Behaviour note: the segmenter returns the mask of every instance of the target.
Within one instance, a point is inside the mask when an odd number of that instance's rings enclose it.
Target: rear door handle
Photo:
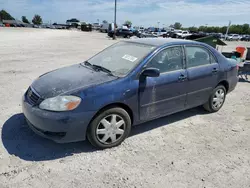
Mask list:
[[[179,76],[178,80],[183,81],[187,79],[187,76],[186,76],[182,74],[182,75]]]

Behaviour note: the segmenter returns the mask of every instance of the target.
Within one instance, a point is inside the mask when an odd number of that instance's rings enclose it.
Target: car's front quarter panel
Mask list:
[[[116,80],[102,84],[90,87],[81,91],[78,91],[78,92],[74,94],[77,95],[81,97],[82,101],[77,110],[80,111],[86,112],[91,111],[95,111],[96,113],[103,108],[109,105],[114,104],[123,104],[127,106],[132,110],[134,119],[136,122],[138,115],[138,89],[139,81],[135,80],[130,77],[123,77],[125,78],[120,78]]]

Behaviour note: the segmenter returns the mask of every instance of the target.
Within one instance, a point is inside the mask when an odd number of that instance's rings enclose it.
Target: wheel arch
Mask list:
[[[129,115],[131,120],[131,124],[133,124],[134,120],[134,115],[132,109],[127,105],[123,103],[118,102],[116,103],[112,103],[107,105],[103,107],[99,110],[96,113],[92,118],[88,126],[89,128],[89,126],[94,119],[101,113],[106,110],[112,108],[119,107],[125,110]]]
[[[225,88],[227,93],[229,89],[229,85],[228,81],[224,80],[220,82],[219,82],[217,86],[216,87],[220,85],[223,85]]]

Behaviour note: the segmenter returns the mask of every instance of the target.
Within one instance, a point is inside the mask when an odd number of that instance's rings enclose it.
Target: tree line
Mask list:
[[[3,10],[1,10],[0,13],[0,21],[7,20],[15,20],[7,11]],[[36,14],[35,14],[32,20],[32,23],[36,25],[39,25],[43,23],[42,18],[40,15]],[[29,23],[31,22],[25,17],[27,16],[22,16],[22,22],[30,24]]]
[[[180,29],[187,30],[194,32],[198,32],[213,33],[221,33],[225,34],[228,26],[221,26],[223,27],[215,26],[204,26],[194,27],[196,26],[190,27],[186,27],[188,28],[182,27],[182,24],[178,22],[177,22],[174,24],[169,26],[176,29]],[[249,24],[245,23],[246,24],[238,25],[240,24],[235,25],[231,25],[229,29],[229,34],[250,34],[250,28]]]

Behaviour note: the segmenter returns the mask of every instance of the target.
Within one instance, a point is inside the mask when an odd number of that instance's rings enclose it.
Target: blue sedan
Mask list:
[[[227,59],[213,48],[203,43],[177,39],[163,39],[151,38],[122,41],[112,45],[83,63],[58,69],[44,74],[34,81],[23,96],[23,112],[31,129],[38,134],[59,143],[80,141],[88,139],[93,146],[100,148],[107,148],[119,145],[130,134],[131,126],[181,111],[202,105],[208,112],[217,112],[223,105],[227,94],[235,88],[238,80],[237,75],[238,69],[237,64]]]

